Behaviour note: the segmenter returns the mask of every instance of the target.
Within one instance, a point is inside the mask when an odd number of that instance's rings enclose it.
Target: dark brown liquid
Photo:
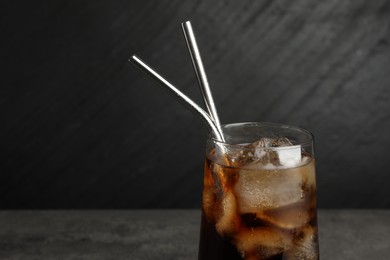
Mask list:
[[[229,260],[242,259],[297,259],[318,260],[318,249],[316,203],[316,191],[314,173],[314,160],[312,159],[305,165],[291,169],[279,169],[267,170],[261,169],[241,170],[236,167],[229,167],[217,164],[207,159],[205,166],[202,218],[199,252],[199,259],[203,260],[212,259],[225,259]],[[264,187],[275,185],[274,190],[271,186],[271,195],[263,188],[259,190],[264,192],[264,198],[260,195],[250,195],[249,199],[256,198],[260,205],[247,201],[247,196],[241,193],[250,192],[251,184],[247,187],[245,181],[257,182],[257,177],[260,182],[265,183]],[[294,188],[282,186],[285,178],[287,183]],[[279,201],[272,198],[279,196]],[[269,178],[276,178],[275,182]]]

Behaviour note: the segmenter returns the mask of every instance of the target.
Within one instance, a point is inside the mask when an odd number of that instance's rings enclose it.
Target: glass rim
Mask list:
[[[222,131],[227,127],[250,126],[266,126],[282,128],[291,130],[305,134],[308,138],[308,141],[303,142],[296,144],[288,146],[272,147],[267,147],[263,149],[272,150],[291,149],[304,146],[309,146],[313,144],[314,140],[314,135],[309,131],[303,128],[297,126],[284,124],[265,122],[238,122],[236,123],[230,123],[221,125]],[[233,144],[226,142],[221,141],[217,139],[210,134],[208,140],[210,140],[214,143],[225,147],[241,149],[246,149],[248,144]]]

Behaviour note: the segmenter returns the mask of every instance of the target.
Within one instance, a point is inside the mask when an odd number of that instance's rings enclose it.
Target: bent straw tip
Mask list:
[[[191,25],[191,23],[188,19],[187,21],[185,21],[181,23],[183,27],[184,26],[187,25]]]

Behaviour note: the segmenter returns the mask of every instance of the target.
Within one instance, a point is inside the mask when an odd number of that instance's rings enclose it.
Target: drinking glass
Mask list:
[[[292,126],[269,123],[248,122],[250,123],[235,123],[222,126],[225,142],[221,142],[211,137],[207,139],[204,173],[204,181],[200,243],[199,248],[199,259],[288,259],[310,260],[319,259],[316,198],[315,161],[313,149],[313,134],[303,129]]]

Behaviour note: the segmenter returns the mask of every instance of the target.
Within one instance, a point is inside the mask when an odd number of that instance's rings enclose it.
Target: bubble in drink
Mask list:
[[[286,138],[262,138],[257,141],[246,146],[240,151],[236,149],[228,150],[227,154],[217,154],[214,148],[207,156],[205,167],[205,187],[203,198],[201,238],[199,259],[285,259],[290,260],[297,259],[319,259],[317,237],[316,206],[315,163],[314,157],[302,150],[300,146],[292,146],[292,142]],[[276,147],[284,147],[287,149],[273,149]]]

